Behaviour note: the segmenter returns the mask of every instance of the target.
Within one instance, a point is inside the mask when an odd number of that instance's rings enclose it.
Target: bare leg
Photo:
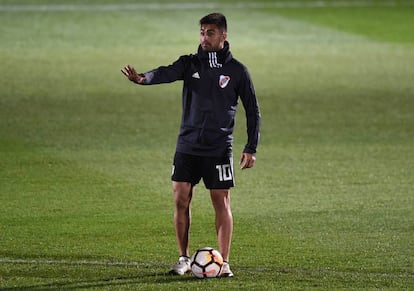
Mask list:
[[[174,202],[175,206],[174,211],[174,223],[176,235],[177,242],[180,256],[189,256],[189,231],[191,223],[191,216],[190,205],[193,193],[194,188],[190,183],[184,182],[177,182],[173,181]]]
[[[224,260],[227,261],[229,260],[230,249],[233,229],[233,218],[230,205],[230,189],[211,189],[210,192],[212,203],[215,210],[215,219],[217,236],[218,240],[219,250],[222,255]]]

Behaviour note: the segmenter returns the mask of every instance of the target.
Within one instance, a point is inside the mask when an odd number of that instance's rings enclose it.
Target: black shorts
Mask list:
[[[174,159],[171,180],[178,182],[190,182],[193,186],[199,183],[202,177],[207,189],[228,189],[234,186],[234,180],[233,161],[232,157],[209,157],[197,156],[176,152]]]

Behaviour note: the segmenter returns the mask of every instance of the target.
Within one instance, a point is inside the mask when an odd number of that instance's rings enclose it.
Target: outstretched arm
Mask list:
[[[131,65],[126,65],[121,71],[129,80],[137,84],[142,84],[145,82],[146,78],[143,76],[137,73],[133,66],[129,66]]]

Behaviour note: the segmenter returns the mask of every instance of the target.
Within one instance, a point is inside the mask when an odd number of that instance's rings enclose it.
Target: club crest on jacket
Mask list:
[[[220,75],[219,80],[219,85],[221,88],[225,88],[229,82],[230,81],[230,77],[228,76]]]

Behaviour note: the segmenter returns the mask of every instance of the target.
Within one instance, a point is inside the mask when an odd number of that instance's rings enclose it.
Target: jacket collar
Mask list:
[[[198,57],[202,63],[206,63],[210,68],[219,68],[223,66],[223,64],[224,64],[232,59],[232,56],[230,50],[230,46],[228,42],[229,41],[225,41],[223,49],[222,49],[218,51],[211,52],[207,52],[202,50],[201,45],[199,45],[198,50]]]

